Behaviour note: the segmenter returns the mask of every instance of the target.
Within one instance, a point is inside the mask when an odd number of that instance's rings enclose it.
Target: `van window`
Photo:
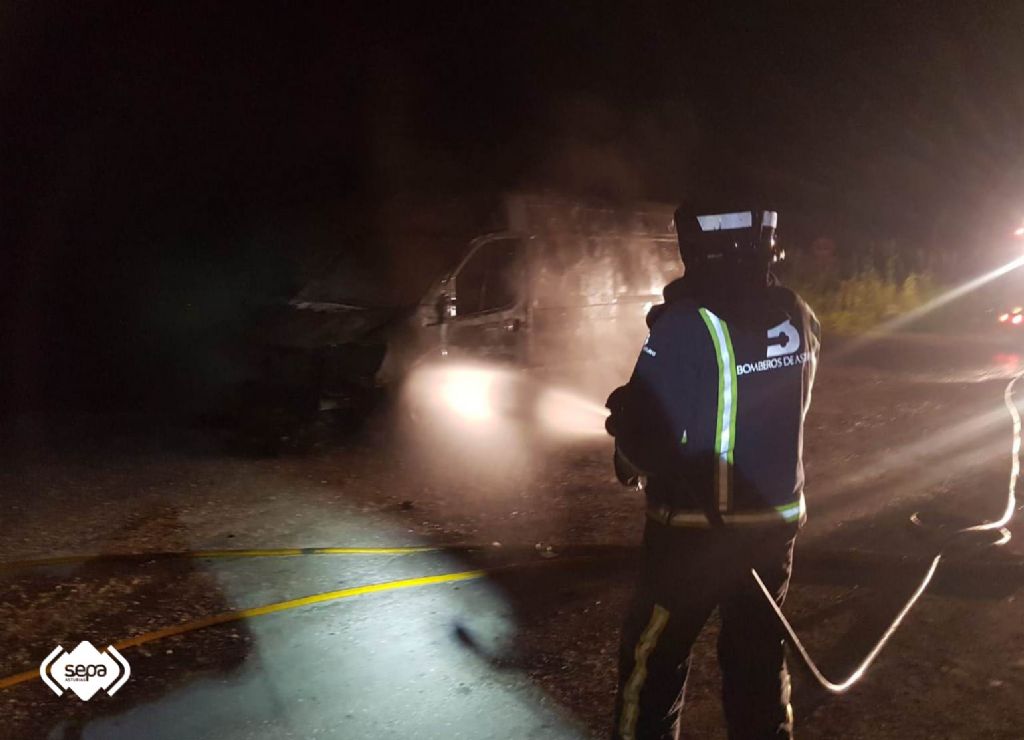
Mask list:
[[[516,302],[517,294],[516,283],[520,268],[520,241],[516,239],[504,239],[484,244],[477,249],[456,275],[456,316],[464,316],[507,308]]]

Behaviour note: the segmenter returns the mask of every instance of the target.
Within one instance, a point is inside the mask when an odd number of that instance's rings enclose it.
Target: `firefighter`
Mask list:
[[[650,331],[629,382],[608,397],[608,430],[615,438],[615,469],[620,482],[643,489],[647,498],[642,570],[622,633],[613,737],[622,740],[653,740],[672,736],[682,706],[691,646],[716,606],[722,623],[717,647],[723,682],[723,705],[731,739],[791,738],[793,721],[781,626],[749,572],[755,568],[781,606],[789,583],[794,540],[805,519],[802,457],[803,421],[809,405],[820,343],[820,327],[808,304],[776,281],[770,268],[777,259],[774,211],[756,209],[702,215],[679,208],[675,219],[685,276],[664,288],[664,303],[651,309],[647,321]]]

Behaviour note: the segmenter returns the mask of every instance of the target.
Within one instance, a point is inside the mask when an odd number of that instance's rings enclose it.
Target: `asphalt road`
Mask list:
[[[477,545],[478,549],[410,553],[91,561],[0,572],[5,587],[0,632],[2,676],[29,670],[58,643],[68,648],[87,638],[100,646],[205,616],[370,584],[481,570],[477,578],[356,595],[247,618],[126,649],[133,677],[115,697],[56,697],[37,680],[0,690],[0,737],[103,738],[586,738],[603,736],[610,704],[617,623],[629,588],[630,552],[638,541],[642,502],[614,486],[607,464],[608,441],[598,438],[540,454],[544,460],[521,468],[467,458],[468,447],[447,452],[466,462],[456,477],[435,448],[426,464],[408,449],[391,449],[380,439],[272,461],[229,458],[204,443],[146,445],[110,438],[28,458],[0,473],[6,517],[0,520],[1,560],[83,554],[278,547]],[[934,545],[906,524],[910,512],[971,522],[997,516],[1005,502],[1010,456],[1010,418],[1002,406],[1002,387],[1024,364],[1024,342],[1007,337],[902,337],[827,345],[806,439],[810,522],[801,536],[794,591],[787,609],[823,664],[836,675],[855,663],[918,578]],[[1018,537],[1006,548],[954,560],[939,577],[926,612],[892,648],[864,690],[830,703],[799,682],[797,709],[806,737],[1021,737],[1013,695],[1024,683],[1024,635],[1021,631],[1022,548]],[[714,682],[697,675],[689,688],[688,724],[694,736],[712,737],[719,722]],[[942,705],[957,696],[986,704],[976,715],[941,721]],[[908,703],[890,708],[893,679],[923,703],[908,721]],[[694,663],[713,662],[704,636]],[[928,638],[940,633],[951,635],[942,652]]]
[[[87,725],[83,738],[303,738],[318,737],[361,738],[415,737],[441,740],[449,738],[578,738],[583,734],[543,698],[543,692],[515,672],[496,670],[487,655],[499,650],[513,628],[511,614],[500,593],[485,578],[455,585],[429,586],[353,599],[349,602],[311,607],[252,620],[248,627],[254,649],[239,668],[228,676],[202,677],[158,699]],[[361,568],[365,582],[465,570],[465,565],[431,554]],[[315,591],[337,588],[338,564],[314,559],[293,565],[306,571],[299,576],[279,570],[270,577],[308,583]],[[466,646],[470,638],[480,650]]]

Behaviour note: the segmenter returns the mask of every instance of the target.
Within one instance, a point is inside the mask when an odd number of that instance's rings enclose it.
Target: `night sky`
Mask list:
[[[170,365],[187,375],[178,350],[201,334],[212,344],[242,324],[253,311],[293,288],[309,253],[335,248],[374,253],[381,217],[390,203],[521,189],[548,190],[606,200],[733,201],[753,197],[778,205],[783,233],[796,245],[827,235],[848,251],[869,240],[897,240],[924,249],[974,250],[1020,223],[1024,209],[1024,4],[811,2],[737,4],[563,3],[278,4],[38,3],[0,5],[0,98],[3,260],[4,396],[20,409],[46,399],[108,398],[112,388],[137,387],[123,397],[140,399]]]

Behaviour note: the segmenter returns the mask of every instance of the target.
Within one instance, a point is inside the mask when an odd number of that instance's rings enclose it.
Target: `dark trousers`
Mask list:
[[[784,656],[783,634],[769,605],[749,572],[754,567],[780,605],[784,599],[791,572],[795,528],[727,528],[705,529],[674,528],[648,521],[646,529],[641,577],[622,632],[613,736],[616,740],[660,740],[673,737],[673,727],[682,704],[692,645],[714,608],[718,606],[722,625],[717,646],[723,681],[723,703],[730,739],[792,738],[792,711],[789,704],[790,684]]]

